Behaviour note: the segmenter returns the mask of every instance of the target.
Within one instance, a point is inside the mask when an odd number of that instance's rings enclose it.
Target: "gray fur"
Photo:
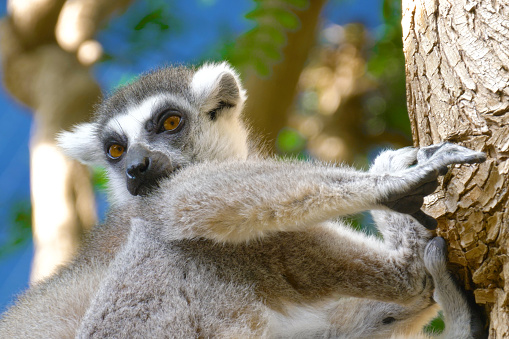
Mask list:
[[[196,69],[183,66],[174,66],[170,67],[160,68],[141,75],[128,84],[112,93],[103,103],[96,108],[95,119],[99,125],[103,125],[117,115],[125,111],[131,106],[139,105],[141,101],[150,96],[169,93],[183,97],[189,101],[193,101],[193,97],[190,94],[190,82]]]
[[[484,155],[453,144],[444,144],[420,150],[408,149],[385,152],[377,159],[369,172],[360,172],[349,168],[262,158],[251,151],[246,130],[240,116],[246,96],[237,74],[226,64],[208,65],[198,69],[174,68],[158,70],[119,90],[100,107],[95,120],[61,136],[60,142],[69,154],[87,163],[106,166],[110,180],[113,208],[107,223],[96,228],[77,258],[54,276],[30,289],[3,317],[0,323],[0,337],[99,337],[296,337],[382,338],[392,334],[415,334],[437,309],[431,298],[434,281],[440,283],[445,271],[429,276],[422,258],[430,235],[416,220],[430,227],[430,218],[420,212],[423,197],[436,185],[436,179],[450,164],[483,161]],[[172,168],[158,176],[143,196],[131,196],[126,189],[126,165],[123,158],[113,161],[105,155],[109,138],[125,143],[126,152],[142,147],[166,159]],[[333,219],[364,210],[372,210],[383,240],[366,236]],[[185,125],[176,133],[161,134],[153,128],[162,112],[168,109],[178,110],[185,119]],[[463,312],[452,306],[452,312]]]
[[[84,338],[93,337],[157,336],[163,333],[178,333],[185,337],[287,337],[315,335],[348,338],[364,338],[411,332],[409,327],[412,322],[422,325],[436,310],[431,299],[431,280],[427,278],[422,259],[430,234],[411,217],[385,210],[374,213],[385,242],[357,234],[339,223],[328,222],[331,218],[372,207],[386,196],[401,196],[387,191],[394,188],[392,180],[434,166],[431,162],[435,157],[448,164],[446,152],[458,153],[458,146],[448,144],[436,149],[436,153],[409,170],[407,166],[415,161],[418,152],[412,149],[385,153],[377,159],[369,174],[318,164],[264,160],[209,162],[190,166],[161,183],[160,189],[136,203],[140,218],[135,218],[128,242],[116,258],[81,326],[79,336]],[[302,323],[312,314],[323,322],[322,328],[312,328],[312,333],[291,332],[280,333],[279,329],[293,320],[291,314],[300,312]],[[339,308],[348,309],[352,307],[361,312],[356,326],[338,321]],[[337,297],[361,297],[385,302],[346,300]],[[240,308],[247,318],[237,319]],[[383,323],[389,317],[395,318],[392,324]],[[150,318],[151,314],[164,314],[164,317]],[[157,286],[157,290],[145,289],[146,285]],[[465,158],[474,154],[465,148]],[[302,313],[303,306],[311,311]]]

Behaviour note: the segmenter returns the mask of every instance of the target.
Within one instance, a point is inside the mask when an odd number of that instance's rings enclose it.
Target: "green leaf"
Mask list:
[[[382,7],[383,16],[386,21],[389,20],[392,14],[391,6],[391,2],[394,0],[384,0],[383,3],[383,9]]]
[[[93,187],[98,190],[106,190],[108,186],[108,178],[105,169],[100,167],[94,167],[92,170],[92,177],[91,179]]]
[[[287,39],[286,40],[286,35],[279,29],[273,26],[269,26],[265,25],[266,26],[260,26],[255,28],[255,34],[259,36],[268,36],[271,41],[275,44],[280,46],[286,43]]]
[[[260,45],[260,50],[269,58],[276,61],[280,60],[282,57],[281,48],[278,48],[278,46],[274,46],[273,44],[267,43],[266,44]]]
[[[310,0],[285,0],[286,3],[297,9],[304,10],[308,8]]]
[[[425,327],[423,332],[431,334],[435,335],[441,333],[445,328],[445,326],[443,318],[443,313],[444,312],[440,311],[439,315],[435,318],[427,325]]]
[[[255,70],[260,76],[265,77],[269,76],[271,72],[271,70],[267,64],[268,63],[262,62],[259,58],[255,58],[255,60],[253,63]]]
[[[163,16],[164,12],[164,9],[165,8],[161,7],[151,12],[145,16],[135,25],[134,29],[138,31],[143,29],[150,23],[155,25],[159,27],[160,30],[166,30],[170,27],[163,21],[165,21],[165,17]]]
[[[306,139],[297,131],[288,127],[284,127],[279,133],[276,140],[276,147],[280,153],[291,154],[296,154],[303,151],[306,145]]]
[[[268,10],[260,5],[259,3],[256,8],[253,10],[247,13],[245,16],[246,19],[254,20],[260,17],[262,17],[268,15]]]
[[[290,30],[294,30],[299,28],[300,26],[300,22],[297,16],[292,12],[286,10],[280,9],[275,9],[274,12],[274,18],[285,28]]]
[[[14,203],[10,208],[10,219],[7,228],[7,237],[0,242],[0,258],[1,258],[16,250],[21,246],[31,239],[32,230],[32,212],[31,205],[29,200],[22,200]]]

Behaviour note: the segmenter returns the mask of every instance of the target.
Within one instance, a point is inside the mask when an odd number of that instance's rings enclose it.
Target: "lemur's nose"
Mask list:
[[[161,178],[170,174],[174,169],[168,156],[161,152],[147,149],[146,147],[140,144],[135,144],[130,146],[126,155],[126,165],[125,169],[126,173],[127,189],[133,195],[146,195],[154,188],[158,186],[158,182]]]
[[[151,162],[151,161],[149,157],[145,157],[141,158],[142,157],[138,158],[131,159],[130,158],[131,162],[127,164],[127,168],[126,170],[127,176],[131,179],[139,178],[143,176],[148,170],[150,166]]]

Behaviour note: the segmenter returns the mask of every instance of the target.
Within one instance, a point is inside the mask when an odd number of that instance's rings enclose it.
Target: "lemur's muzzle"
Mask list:
[[[170,158],[166,155],[160,152],[150,150],[139,144],[133,144],[128,150],[126,157],[126,178],[128,191],[133,195],[146,195],[153,189],[158,187],[158,181],[173,172],[173,167]]]

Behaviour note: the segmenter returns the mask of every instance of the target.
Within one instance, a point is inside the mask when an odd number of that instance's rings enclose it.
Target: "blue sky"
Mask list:
[[[154,67],[169,63],[192,63],[211,52],[219,44],[222,34],[226,31],[239,35],[250,27],[250,22],[243,18],[243,13],[254,7],[254,2],[247,0],[228,1],[224,0],[176,0],[171,2],[171,17],[175,19],[176,34],[172,34],[170,39],[156,40],[161,45],[150,45],[151,41],[147,41],[149,52],[135,57],[129,54],[131,47],[127,34],[125,18],[139,10],[140,3],[134,3],[125,17],[116,18],[97,38],[106,46],[106,52],[113,51],[120,56],[125,55],[114,62],[109,62],[96,66],[93,71],[104,90],[109,91],[123,80]],[[12,219],[11,214],[12,204],[19,201],[29,201],[29,142],[31,123],[31,114],[29,110],[14,102],[4,88],[0,86],[0,160],[0,226],[0,245],[6,237],[8,227]],[[28,243],[7,257],[0,257],[0,313],[11,302],[15,294],[19,293],[27,287],[32,253],[32,242]],[[326,6],[323,13],[325,23],[345,24],[351,22],[361,22],[374,31],[382,24],[381,9],[383,0],[365,0],[361,1],[351,0],[332,0]],[[6,0],[1,0],[0,5],[0,16],[4,16],[6,11]]]

